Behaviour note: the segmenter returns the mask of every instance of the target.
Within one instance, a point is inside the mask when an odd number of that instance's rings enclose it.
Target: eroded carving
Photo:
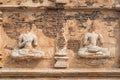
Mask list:
[[[37,44],[37,36],[30,31],[25,32],[27,33],[22,34],[19,36],[18,47],[13,50],[11,56],[14,58],[24,58],[28,57],[33,58],[42,58],[44,56],[44,52],[34,49],[35,46],[36,48]]]
[[[25,15],[27,15],[31,17],[31,14],[35,24],[39,30],[38,30],[37,35],[39,35],[39,31],[41,32],[42,31],[45,36],[50,38],[55,39],[56,37],[58,38],[56,44],[58,49],[55,53],[59,55],[61,55],[62,52],[64,56],[66,51],[64,50],[64,46],[66,42],[67,46],[67,49],[70,49],[70,52],[72,49],[72,52],[68,53],[68,55],[73,53],[74,51],[74,54],[78,52],[79,48],[81,48],[80,46],[81,42],[80,44],[81,37],[87,30],[90,26],[89,27],[91,20],[95,19],[97,23],[98,22],[101,21],[101,25],[100,23],[98,27],[97,25],[98,28],[96,29],[100,31],[98,32],[102,32],[102,30],[105,30],[103,34],[107,37],[104,39],[111,39],[109,38],[108,37],[107,26],[103,23],[106,22],[101,20],[106,20],[107,22],[107,16],[109,15],[102,14],[102,16],[97,13],[101,13],[101,12],[97,11],[92,11],[94,12],[88,11],[83,11],[81,12],[77,11],[72,13],[68,11],[60,11],[62,12],[55,10],[48,10],[44,11],[44,10],[40,12],[29,12],[25,13],[21,12],[12,12],[14,13],[9,12],[6,17],[8,17],[9,23],[5,23],[3,28],[5,32],[6,32],[8,37],[10,37],[10,39],[15,39],[17,40],[19,35],[20,35],[22,30],[26,30],[27,29],[25,28],[30,26],[28,22],[25,20],[29,18]],[[92,55],[92,59],[84,58],[86,60],[80,60],[83,61],[83,64],[88,61],[90,62],[86,63],[87,65],[90,64],[92,65],[101,64],[106,61],[106,59],[104,60],[99,59],[95,60],[95,58],[93,61],[93,57]],[[73,31],[72,27],[66,24],[69,24],[69,22],[67,22],[70,18],[71,20],[72,21],[77,23],[72,25],[77,27],[74,29],[76,30]],[[114,20],[110,19],[110,22],[111,20],[113,26],[108,26],[111,27],[112,27],[114,31],[114,23],[113,25]],[[108,42],[106,41],[104,46],[109,46],[110,40]],[[62,60],[59,56],[59,58],[55,56],[55,60],[61,59]],[[69,37],[66,36],[67,35],[67,31],[70,36],[71,37],[67,36]],[[64,38],[65,36],[68,40],[65,42],[65,38]],[[65,31],[62,31],[62,28],[66,29],[65,30]],[[101,46],[97,45],[98,47],[102,48]],[[100,58],[101,58],[100,56],[96,55],[97,56]],[[75,66],[76,64],[78,65],[76,61]],[[113,16],[112,16],[113,18],[115,17]],[[86,46],[88,46],[87,43]],[[10,47],[8,46],[7,46],[8,48]],[[111,49],[110,46],[109,49]],[[9,49],[12,50],[12,48]],[[85,51],[86,53],[88,52],[86,51]],[[95,54],[97,53],[95,52],[94,52]],[[25,16],[22,15],[24,14]],[[6,21],[8,20],[3,20]],[[115,43],[114,40],[113,42]],[[18,49],[20,50],[19,47]],[[66,20],[66,22],[64,21]],[[65,32],[65,34],[63,33]],[[57,35],[58,33],[58,37]],[[64,36],[62,35],[66,35]],[[80,40],[78,40],[79,38]],[[48,49],[47,47],[46,49]],[[76,67],[78,67],[77,65]],[[71,28],[68,28],[69,27]],[[109,59],[108,60],[109,62]]]
[[[78,52],[78,55],[82,57],[86,57],[97,58],[95,57],[101,58],[106,57],[110,57],[110,53],[107,48],[101,48],[103,47],[99,46],[103,44],[103,36],[95,31],[95,27],[96,28],[94,24],[92,24],[91,30],[87,33],[84,35],[83,40],[83,48],[80,48]]]
[[[68,66],[68,62],[67,51],[67,47],[65,45],[63,48],[57,51],[56,50],[55,57],[56,62],[54,66],[56,68],[67,68]]]
[[[65,46],[64,48],[60,50],[55,53],[56,56],[66,56],[67,55],[66,52],[67,48]]]

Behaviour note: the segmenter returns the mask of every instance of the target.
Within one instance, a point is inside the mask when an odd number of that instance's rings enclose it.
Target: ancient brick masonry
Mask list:
[[[119,24],[120,19],[119,17],[120,13],[120,9],[119,0],[5,0],[1,0],[3,4],[0,7],[1,12],[0,13],[0,53],[0,80],[2,76],[2,80],[9,78],[8,80],[15,77],[15,79],[30,79],[37,80],[35,79],[56,80],[60,79],[73,80],[77,80],[82,79],[88,80],[88,78],[91,80],[100,78],[101,79],[106,79],[115,80],[120,78],[120,72],[119,68],[120,64],[120,53],[119,55],[120,49],[120,22]]]
[[[82,40],[83,35],[90,30],[91,26],[91,24],[94,20],[96,27],[97,25],[97,32],[102,34],[104,37],[105,41],[103,46],[104,46],[108,47],[108,43],[110,43],[112,45],[112,49],[110,48],[111,51],[114,47],[115,49],[115,43],[114,44],[109,41],[112,40],[113,40],[114,43],[115,41],[114,29],[119,26],[116,25],[118,25],[117,23],[119,19],[117,15],[120,13],[118,11],[114,11],[114,13],[108,6],[109,11],[105,12],[104,10],[107,8],[102,9],[100,8],[96,9],[97,7],[92,7],[94,3],[92,1],[90,2],[86,0],[86,3],[84,3],[88,5],[88,3],[93,4],[88,6],[91,8],[82,7],[78,6],[72,6],[74,7],[68,6],[64,6],[59,3],[57,3],[57,5],[54,1],[50,1],[56,4],[54,6],[53,6],[42,8],[38,8],[33,6],[27,7],[19,7],[19,5],[17,10],[16,8],[16,11],[12,12],[8,10],[7,12],[6,10],[4,16],[3,29],[9,39],[8,38],[8,42],[9,42],[10,38],[12,41],[15,40],[17,45],[18,37],[20,36],[21,32],[27,30],[27,28],[32,27],[31,24],[35,24],[35,25],[37,29],[33,30],[39,36],[45,35],[43,36],[47,38],[46,40],[52,39],[56,41],[52,42],[48,42],[51,43],[51,44],[56,46],[53,46],[59,50],[65,47],[66,45],[68,51],[69,50],[73,51],[74,56],[76,54],[77,54],[79,49],[81,48]],[[79,57],[79,61],[81,61],[86,62],[80,58]],[[42,47],[41,46],[41,43],[40,42],[38,48]],[[47,43],[48,41],[46,41],[47,47],[51,45],[49,45]],[[32,9],[37,9],[35,8],[40,9],[37,11]],[[29,8],[31,11],[31,9],[34,11],[30,12],[29,13]],[[27,9],[25,11],[24,13],[23,8]],[[101,24],[97,24],[100,20]],[[42,46],[46,47],[46,45],[43,44]],[[40,3],[36,1],[33,2],[36,3]],[[6,45],[9,44],[11,44],[10,43],[6,43]],[[16,6],[12,7],[14,8],[18,6]],[[40,37],[41,39],[44,37]],[[113,49],[113,53],[115,53],[114,51]],[[46,52],[49,52],[49,48],[48,51]],[[77,63],[78,62],[74,63],[77,64]],[[69,11],[72,10],[74,11]],[[104,31],[102,30],[105,29]],[[14,45],[15,47],[15,42]],[[19,12],[18,10],[19,8]],[[22,10],[20,10],[21,8]],[[41,34],[40,32],[41,30]],[[11,2],[12,4],[12,1]],[[108,40],[109,39],[111,40]],[[53,43],[55,44],[52,44]],[[82,66],[82,63],[81,64]],[[84,66],[84,63],[83,64]]]

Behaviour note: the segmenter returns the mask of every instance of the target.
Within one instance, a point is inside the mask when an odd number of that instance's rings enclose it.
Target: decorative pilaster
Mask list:
[[[2,17],[2,12],[0,10],[0,27],[2,27],[3,18]],[[3,66],[1,60],[2,62],[2,53],[0,53],[0,68],[4,67]],[[1,33],[1,29],[0,31]]]
[[[56,46],[55,58],[54,56],[54,58],[56,62],[55,61],[54,68],[60,69],[67,68],[68,68],[68,59],[66,49],[67,51],[67,46],[66,45],[67,41],[66,41],[64,36],[63,35],[62,30],[63,32],[62,28],[64,27],[63,22],[64,24],[64,18],[65,14],[64,16],[65,13],[64,8],[64,4],[66,4],[66,0],[65,1],[61,0],[56,0],[56,7],[58,8],[57,12],[58,10],[58,16],[57,14],[58,21],[57,19],[58,23],[57,21],[58,29],[56,40],[56,44],[55,42]]]

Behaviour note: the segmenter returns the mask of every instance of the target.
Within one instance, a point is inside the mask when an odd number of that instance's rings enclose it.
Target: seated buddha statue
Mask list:
[[[99,45],[98,44],[98,43],[102,45],[103,45],[103,36],[100,34],[96,32],[96,26],[95,28],[94,24],[92,24],[91,29],[92,30],[88,30],[90,31],[83,36],[83,40],[82,45],[83,47],[79,49],[78,54],[79,56],[84,57],[89,57],[93,58],[91,57],[95,58],[96,57],[100,58],[105,57],[109,57],[110,55],[110,53],[107,48],[103,48]]]
[[[17,48],[15,48],[12,52],[11,56],[14,58],[20,58],[18,57],[22,58],[31,57],[36,58],[40,58],[44,56],[44,52],[43,52],[39,50],[34,49],[35,46],[36,48],[37,44],[37,36],[36,35],[31,32],[33,31],[28,31],[24,33],[19,36],[18,44]]]

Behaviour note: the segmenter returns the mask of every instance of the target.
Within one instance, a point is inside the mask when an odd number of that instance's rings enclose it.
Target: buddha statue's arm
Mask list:
[[[38,37],[34,36],[33,43],[34,46],[37,46],[37,38]]]
[[[88,36],[86,35],[84,35],[83,38],[83,46],[85,46],[86,45],[88,40]]]
[[[19,38],[18,47],[20,48],[24,47],[27,41],[23,41],[23,39],[21,35]]]
[[[100,33],[98,39],[101,45],[103,45],[103,37]]]

